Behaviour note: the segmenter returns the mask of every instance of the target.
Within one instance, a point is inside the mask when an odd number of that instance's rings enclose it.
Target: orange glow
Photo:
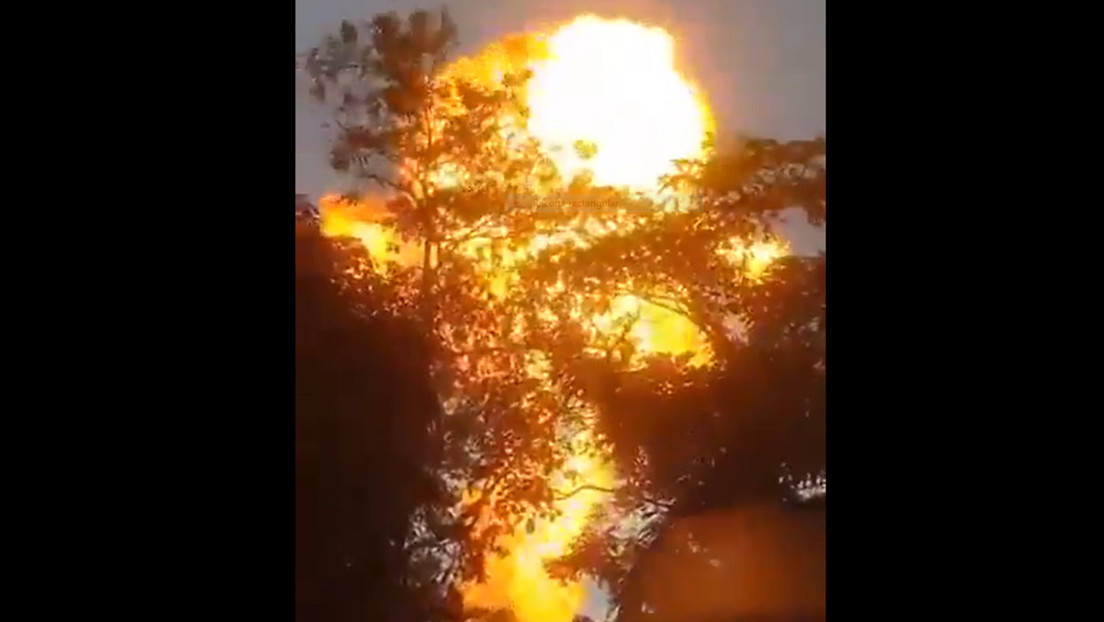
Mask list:
[[[607,20],[585,15],[555,30],[549,37],[539,34],[491,46],[477,57],[459,60],[452,70],[469,78],[498,79],[503,73],[525,67],[533,72],[524,97],[530,112],[527,130],[539,140],[565,180],[589,169],[595,184],[625,187],[638,191],[656,191],[659,177],[671,171],[673,159],[697,157],[712,122],[707,105],[673,67],[674,42],[666,32],[624,20]],[[486,583],[462,586],[465,602],[468,606],[511,609],[521,622],[571,622],[586,597],[581,583],[558,581],[549,576],[543,564],[562,555],[582,532],[592,510],[602,502],[607,493],[587,489],[557,503],[558,518],[539,522],[531,534],[522,528],[500,543],[510,554],[489,559]],[[593,318],[596,339],[613,330],[627,314],[638,318],[628,336],[640,352],[696,352],[695,363],[709,360],[700,331],[683,316],[625,295],[612,301],[609,310]],[[534,236],[525,248],[509,256],[490,277],[494,295],[505,295],[515,267],[540,250],[572,240],[578,247],[586,244],[575,229],[581,225],[594,237],[617,230],[618,222],[588,222]],[[595,456],[575,455],[570,464],[581,482],[609,489],[617,479],[611,465]],[[584,161],[573,147],[580,140],[596,146],[596,154]],[[482,242],[473,241],[466,250],[474,259]],[[538,365],[529,373],[542,376]]]
[[[619,320],[632,315],[638,318],[629,331],[628,337],[640,355],[655,354],[678,355],[692,353],[689,364],[696,366],[708,364],[712,357],[707,339],[695,325],[682,315],[666,308],[649,303],[634,296],[621,296],[612,301],[609,311],[594,318],[594,324],[598,331],[604,334],[612,333]]]
[[[418,265],[422,253],[416,245],[405,244],[381,221],[388,215],[381,200],[366,199],[358,202],[348,200],[338,194],[327,194],[319,199],[319,210],[322,221],[321,227],[324,235],[334,237],[352,237],[358,239],[365,247],[373,259],[386,269],[387,263],[394,262],[405,266]]]
[[[593,490],[583,490],[554,504],[560,516],[553,521],[539,521],[530,534],[523,526],[499,543],[510,553],[506,557],[488,556],[487,561],[487,582],[462,586],[465,604],[470,607],[494,609],[508,608],[523,622],[569,622],[582,605],[585,597],[584,587],[579,582],[559,582],[548,575],[544,564],[565,554],[570,543],[582,533],[593,510],[601,503],[606,493]],[[568,469],[578,472],[581,482],[600,487],[608,488],[614,486],[613,469],[595,456],[577,455],[568,462]],[[564,489],[570,491],[573,487],[565,484]]]
[[[548,34],[518,36],[493,44],[476,56],[458,59],[444,74],[493,85],[505,74],[528,67],[533,73],[525,95],[530,112],[528,131],[538,139],[565,179],[589,169],[596,184],[626,187],[634,191],[655,192],[658,178],[671,170],[673,159],[700,157],[702,143],[714,123],[704,98],[674,69],[674,40],[665,31],[627,21],[582,16]],[[500,543],[509,553],[504,557],[489,556],[485,583],[461,586],[466,606],[511,609],[520,622],[570,622],[581,606],[585,595],[581,583],[556,581],[546,571],[543,564],[564,554],[609,493],[586,489],[556,503],[557,519],[537,522],[531,532],[524,525]],[[711,359],[706,338],[687,317],[629,295],[610,300],[609,308],[591,318],[592,338],[596,344],[623,324],[618,320],[631,316],[637,319],[628,334],[638,353],[693,354],[691,365],[707,365]],[[521,265],[543,249],[568,242],[585,247],[580,229],[595,238],[632,225],[610,217],[573,222],[559,230],[537,233],[518,249],[493,261],[485,256],[491,239],[469,240],[458,251],[481,268],[493,297],[506,297]],[[417,266],[422,252],[418,246],[404,245],[380,222],[386,213],[374,203],[350,204],[330,195],[319,201],[326,235],[349,235],[359,238],[375,259]],[[565,473],[557,476],[564,491],[586,484],[608,489],[617,486],[614,468],[601,456],[579,454],[572,457],[568,468],[578,476],[571,482]],[[773,258],[785,252],[782,246],[766,245],[748,251],[725,250],[726,258],[760,273]],[[463,183],[462,167],[454,164],[435,172],[439,186]],[[584,162],[572,148],[578,140],[596,145],[596,154]],[[535,378],[545,378],[545,366],[534,363],[527,372]],[[592,430],[575,430],[573,438],[589,440]],[[579,297],[577,319],[586,301]]]
[[[758,279],[763,276],[773,261],[790,253],[789,245],[783,239],[771,239],[745,247],[735,240],[726,248],[721,250],[721,255],[733,265],[740,266],[745,274],[752,278]]]

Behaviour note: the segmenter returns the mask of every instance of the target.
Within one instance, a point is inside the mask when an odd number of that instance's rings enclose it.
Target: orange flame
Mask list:
[[[489,556],[487,560],[487,582],[461,586],[466,606],[490,609],[509,608],[520,622],[569,622],[580,608],[586,596],[584,588],[579,582],[561,582],[548,575],[544,564],[565,554],[570,543],[582,533],[592,512],[602,501],[607,493],[587,488],[555,503],[555,508],[559,514],[555,520],[538,522],[530,534],[524,526],[498,543],[510,553],[506,557]],[[614,485],[613,470],[608,464],[591,455],[576,455],[568,462],[567,469],[575,471],[589,485],[608,489]]]
[[[588,14],[560,27],[549,36],[541,34],[511,37],[490,46],[478,55],[457,60],[445,73],[493,85],[506,73],[527,67],[534,73],[525,93],[530,112],[528,131],[538,138],[565,178],[588,169],[597,184],[618,186],[640,191],[656,191],[658,177],[669,171],[674,159],[700,157],[702,142],[713,123],[706,101],[674,68],[674,41],[665,31],[624,20],[607,20]],[[556,503],[557,519],[537,522],[531,531],[523,526],[499,543],[509,552],[506,557],[489,556],[486,582],[461,586],[466,606],[512,610],[519,622],[570,622],[583,603],[585,592],[580,582],[559,582],[546,572],[544,563],[563,555],[608,493],[586,489]],[[709,363],[707,340],[685,316],[624,295],[592,319],[596,338],[612,331],[627,314],[638,318],[629,335],[639,353],[693,353],[692,365]],[[404,244],[380,222],[385,212],[379,202],[350,203],[330,194],[319,202],[325,234],[359,237],[374,258],[412,266],[420,262],[420,248]],[[506,258],[506,262],[479,261],[481,248],[488,240],[471,240],[461,252],[484,267],[492,293],[503,297],[517,267],[542,248],[573,238],[574,232],[568,229],[536,234],[525,248]],[[569,461],[577,483],[608,489],[617,484],[611,464],[600,456],[578,454]],[[727,259],[760,269],[785,250],[767,245],[748,251],[726,250]],[[583,160],[573,148],[577,140],[596,146],[594,157]],[[592,236],[615,230],[618,224],[610,221]],[[529,373],[539,378],[546,372],[535,363]],[[574,487],[565,472],[559,476],[566,489]],[[458,180],[457,170],[438,172]],[[576,438],[589,438],[590,430],[582,430]]]
[[[387,211],[382,199],[365,198],[355,202],[336,193],[331,193],[321,197],[319,201],[319,210],[321,217],[321,228],[324,235],[332,237],[350,237],[358,239],[365,247],[373,259],[381,264],[384,268],[391,262],[406,266],[418,265],[422,251],[415,245],[405,243],[388,227],[382,221],[387,217]]]
[[[705,103],[673,67],[673,40],[666,32],[624,20],[606,20],[590,15],[577,18],[546,36],[540,34],[492,46],[478,56],[457,61],[453,72],[497,78],[505,71],[516,70],[521,59],[532,72],[525,98],[530,114],[527,128],[541,143],[566,180],[587,169],[596,183],[646,191],[656,189],[658,178],[669,171],[674,159],[696,157],[712,121]],[[522,528],[500,543],[509,555],[489,560],[486,583],[462,586],[466,605],[485,608],[509,608],[521,622],[571,622],[586,596],[579,582],[560,582],[548,575],[543,564],[563,555],[585,527],[592,512],[608,493],[587,489],[557,502],[558,518],[538,523],[531,533]],[[618,318],[635,313],[639,318],[629,335],[641,351],[676,352],[701,349],[704,342],[696,328],[681,316],[624,296],[592,323],[599,332],[612,330]],[[616,484],[613,466],[595,455],[574,455],[569,466],[580,482],[607,489]],[[533,252],[573,236],[567,230],[537,235],[515,261],[520,264]],[[592,144],[597,151],[585,161],[573,147],[579,140]],[[508,275],[498,277],[498,292],[504,291]]]

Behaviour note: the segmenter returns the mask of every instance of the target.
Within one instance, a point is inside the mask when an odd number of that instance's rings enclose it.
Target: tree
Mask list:
[[[455,495],[472,497],[465,512],[450,522],[443,518],[435,528],[442,538],[465,542],[457,570],[466,575],[479,574],[482,553],[523,518],[525,508],[547,508],[552,496],[546,476],[566,460],[566,453],[555,443],[557,414],[565,398],[529,375],[531,346],[513,342],[512,329],[524,306],[495,294],[494,271],[506,256],[524,246],[537,230],[538,213],[534,206],[517,206],[510,199],[558,182],[556,171],[534,140],[522,134],[527,111],[517,95],[527,76],[510,74],[491,84],[449,69],[449,56],[457,35],[446,11],[437,18],[418,10],[404,19],[392,14],[379,15],[367,24],[342,23],[340,33],[309,54],[306,66],[318,97],[333,104],[338,132],[332,151],[334,167],[390,192],[388,224],[405,239],[415,241],[424,249],[421,268],[397,271],[390,281],[401,300],[417,299],[422,330],[430,349],[436,391],[450,413],[442,421],[442,436],[448,439],[438,467],[439,479],[452,483]]]
[[[777,505],[745,506],[672,520],[665,527],[661,536],[636,562],[626,590],[620,597],[617,619],[622,622],[688,622],[762,620],[788,620],[809,622],[826,620],[825,512],[823,507],[784,508]]]
[[[780,504],[790,493],[787,474],[821,473],[825,464],[825,412],[824,391],[826,256],[780,258],[763,274],[734,273],[720,258],[733,239],[747,246],[771,234],[775,216],[786,208],[801,207],[813,224],[824,224],[824,142],[779,143],[749,140],[735,154],[722,154],[702,162],[686,162],[672,182],[690,185],[697,199],[697,209],[665,217],[621,235],[607,236],[585,250],[552,263],[534,264],[525,279],[538,289],[542,283],[567,281],[569,290],[607,299],[616,289],[611,284],[632,283],[630,293],[686,317],[706,334],[715,358],[710,366],[695,366],[677,357],[594,354],[565,360],[561,374],[599,406],[599,429],[626,482],[604,520],[598,520],[557,568],[562,573],[584,570],[602,577],[626,611],[639,611],[639,586],[646,572],[640,562],[656,550],[680,550],[694,559],[707,560],[701,546],[672,543],[670,529],[700,515]],[[623,526],[629,516],[642,527],[626,537]]]
[[[496,85],[445,72],[456,44],[456,28],[445,9],[435,23],[429,12],[415,11],[404,20],[393,13],[377,15],[369,24],[342,23],[339,36],[329,37],[323,47],[312,50],[306,63],[315,95],[325,101],[337,101],[336,122],[340,129],[332,150],[332,166],[387,189],[394,197],[389,206],[394,217],[392,223],[404,238],[419,240],[424,250],[421,277],[422,316],[428,331],[433,332],[439,312],[434,294],[439,285],[439,263],[456,259],[457,245],[475,236],[507,215],[504,210],[507,195],[554,173],[531,140],[520,138],[513,130],[524,123],[526,112],[517,95],[526,75],[507,75]]]
[[[622,207],[630,200],[616,189],[594,187],[589,179],[562,180],[524,130],[526,113],[520,93],[526,76],[507,76],[497,85],[470,79],[447,64],[456,33],[445,12],[436,23],[423,11],[404,19],[384,14],[366,25],[346,24],[307,60],[319,96],[334,103],[338,128],[333,165],[390,191],[391,226],[424,249],[422,265],[389,278],[396,300],[418,300],[417,313],[433,371],[435,391],[449,414],[440,420],[437,477],[465,500],[455,517],[424,518],[426,539],[465,544],[450,557],[464,577],[479,573],[482,554],[527,515],[549,510],[553,500],[573,493],[555,488],[550,478],[575,450],[564,438],[585,427],[590,446],[613,457],[624,480],[603,520],[596,520],[560,568],[565,572],[591,572],[604,579],[621,602],[631,602],[640,571],[637,562],[660,543],[675,520],[718,509],[779,500],[781,462],[803,471],[823,464],[824,257],[781,261],[761,275],[746,265],[747,247],[772,239],[774,218],[788,207],[801,207],[814,225],[824,223],[824,141],[745,140],[736,151],[682,164],[668,184],[691,199],[671,210],[638,197],[629,213],[602,213],[568,204],[557,209],[510,203],[510,196],[568,186],[576,196],[617,197]],[[712,364],[642,349],[629,336],[639,314],[622,314],[603,328],[595,320],[626,295],[684,318],[705,337]],[[630,516],[645,526],[627,537],[615,527]],[[436,576],[444,584],[459,576],[451,569]]]
[[[407,538],[411,518],[419,507],[437,502],[437,485],[429,470],[438,452],[433,431],[438,406],[430,384],[422,339],[414,323],[388,313],[386,285],[374,279],[362,250],[346,241],[325,239],[309,222],[297,228],[296,249],[295,421],[296,425],[296,619],[305,622],[409,619],[428,601],[410,589]]]

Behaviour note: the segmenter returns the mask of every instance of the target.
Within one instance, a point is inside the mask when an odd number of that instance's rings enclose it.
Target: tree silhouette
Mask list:
[[[405,20],[393,13],[377,15],[369,24],[342,23],[339,36],[330,36],[322,47],[311,50],[306,63],[316,97],[336,103],[336,122],[340,130],[332,148],[332,166],[382,187],[395,196],[388,206],[394,218],[391,222],[405,238],[418,240],[423,248],[421,291],[423,320],[432,333],[438,314],[434,292],[440,284],[439,264],[455,258],[456,245],[484,231],[497,218],[505,217],[506,194],[554,173],[531,140],[518,138],[511,129],[523,124],[526,112],[517,95],[526,75],[505,75],[498,84],[489,85],[444,71],[456,44],[456,29],[447,11],[442,10],[435,21],[429,12],[415,10]]]
[[[394,501],[393,510],[370,520],[356,504],[328,510],[340,525],[373,524],[360,535],[340,535],[365,550],[375,572],[388,569],[407,583],[376,583],[381,603],[415,584],[429,591],[479,573],[497,538],[572,492],[555,489],[550,478],[578,448],[565,441],[581,428],[594,429],[587,445],[613,458],[624,483],[556,570],[565,574],[588,572],[604,580],[620,604],[633,606],[644,556],[661,545],[702,555],[667,532],[678,520],[710,512],[783,500],[787,470],[800,476],[824,468],[825,256],[781,259],[765,270],[753,270],[746,249],[774,239],[776,219],[788,208],[800,208],[813,225],[825,224],[825,141],[745,140],[731,150],[680,163],[666,185],[685,199],[676,207],[594,185],[586,176],[563,181],[533,139],[525,137],[524,75],[506,75],[497,85],[470,79],[447,64],[457,33],[446,12],[436,19],[421,10],[404,19],[389,13],[362,25],[346,24],[307,58],[317,95],[335,106],[334,166],[389,192],[390,227],[424,249],[421,266],[378,276],[365,256],[305,237],[303,265],[322,265],[330,278],[302,282],[320,326],[346,325],[352,333],[337,344],[334,329],[317,330],[319,344],[301,354],[318,370],[296,387],[315,403],[307,412],[345,412],[344,425],[370,427],[352,436],[389,441],[354,471],[333,470],[308,481],[336,481]],[[704,338],[711,363],[639,349],[628,336],[639,315],[626,314],[602,330],[593,321],[626,295],[686,319]],[[555,207],[515,203],[510,198],[567,188],[577,197],[612,198],[625,210],[593,210],[580,201]],[[349,549],[326,535],[310,562],[335,573],[321,552]],[[368,377],[380,373],[401,390],[385,399],[375,395]],[[385,464],[397,470],[391,482],[368,482]],[[418,557],[410,547],[438,548],[448,553]],[[348,586],[337,572],[325,585]],[[359,423],[372,409],[389,414]],[[416,391],[400,378],[421,378]],[[634,520],[639,527],[626,535],[624,522]],[[438,403],[449,415],[434,418]],[[433,464],[433,478],[418,467]]]
[[[701,554],[664,538],[667,527],[688,518],[731,509],[780,504],[792,494],[787,475],[823,472],[825,461],[825,330],[826,255],[784,258],[773,263],[765,273],[735,275],[717,260],[718,250],[732,238],[748,244],[772,232],[776,215],[786,208],[801,207],[812,224],[824,224],[824,141],[782,144],[750,140],[734,153],[684,165],[677,182],[691,185],[699,201],[697,210],[673,216],[620,236],[610,236],[582,252],[551,265],[534,265],[527,281],[568,280],[577,292],[591,285],[597,295],[608,295],[608,283],[633,283],[634,295],[651,299],[689,318],[709,336],[716,364],[697,368],[672,357],[652,356],[642,365],[628,366],[630,359],[606,356],[578,357],[563,369],[600,408],[599,427],[626,480],[605,521],[597,520],[557,570],[567,573],[584,569],[603,578],[627,611],[640,611],[632,591],[640,579],[639,561],[657,547],[705,560]],[[618,527],[627,515],[641,522],[642,527],[627,537]]]
[[[422,339],[416,325],[386,312],[386,286],[372,279],[363,249],[346,241],[325,239],[309,222],[298,225],[296,240],[296,333],[295,338],[296,442],[296,619],[303,621],[411,619],[427,602],[410,589],[407,541],[410,520],[418,506],[437,502],[437,485],[428,468],[436,462],[433,429],[439,408],[430,386]]]
[[[482,554],[494,547],[472,545],[477,536],[487,543],[512,529],[526,507],[547,507],[552,497],[545,476],[565,460],[565,451],[554,443],[556,414],[563,400],[526,374],[531,347],[510,342],[511,326],[521,311],[517,302],[497,296],[493,270],[537,231],[537,208],[512,204],[511,198],[557,182],[556,171],[534,141],[515,130],[524,126],[527,113],[517,94],[527,76],[509,74],[493,85],[446,71],[456,31],[446,11],[437,18],[418,10],[404,19],[392,14],[379,15],[367,24],[342,23],[341,32],[310,53],[306,64],[318,97],[333,104],[338,132],[333,148],[333,166],[390,192],[388,224],[405,239],[415,241],[424,249],[420,268],[396,271],[390,280],[398,300],[419,299],[418,312],[431,351],[435,387],[450,411],[441,434],[449,439],[439,466],[441,479],[478,489],[474,503],[446,529],[454,541],[465,541],[459,570],[466,574],[478,574]]]

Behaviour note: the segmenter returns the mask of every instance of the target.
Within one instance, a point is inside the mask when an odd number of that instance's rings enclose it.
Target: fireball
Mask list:
[[[511,39],[512,44],[494,44],[478,56],[459,60],[451,71],[471,76],[496,78],[523,65],[533,72],[524,97],[529,110],[527,131],[538,140],[565,180],[587,170],[595,183],[641,191],[656,191],[660,177],[671,171],[674,159],[698,157],[712,122],[707,105],[696,90],[674,68],[674,40],[664,30],[624,20],[608,20],[589,15],[578,18],[547,35]],[[558,519],[540,522],[532,532],[521,529],[501,543],[509,555],[489,559],[485,583],[462,586],[466,605],[492,609],[509,608],[521,622],[570,622],[582,605],[586,592],[579,582],[561,582],[549,576],[543,564],[563,555],[608,493],[586,489],[558,502]],[[630,313],[639,318],[631,336],[639,352],[699,352],[706,342],[687,319],[631,297],[623,297],[593,323],[600,328],[616,326],[616,318]],[[614,469],[598,455],[575,455],[570,465],[580,481],[606,490],[615,485]],[[529,246],[534,251],[571,232],[551,232],[538,235]],[[581,142],[595,147],[586,159],[574,147]]]
[[[547,58],[534,64],[526,98],[530,108],[529,131],[549,149],[565,180],[586,169],[591,171],[597,184],[644,190],[653,189],[659,177],[670,171],[672,160],[699,156],[702,142],[712,123],[708,108],[694,88],[674,68],[674,40],[661,28],[643,26],[627,20],[605,20],[595,16],[583,16],[556,31],[547,39]],[[572,146],[579,140],[596,146],[596,153],[585,162]]]
[[[522,68],[532,71],[524,96],[530,113],[526,130],[538,140],[565,180],[587,171],[595,184],[645,192],[657,191],[659,178],[672,170],[675,159],[698,157],[713,121],[704,97],[675,68],[675,40],[665,31],[623,19],[609,20],[587,14],[546,33],[513,36],[493,44],[479,54],[456,60],[444,74],[490,84]],[[546,572],[545,563],[564,555],[608,494],[600,490],[616,486],[616,474],[603,456],[580,454],[570,459],[569,470],[576,478],[560,477],[565,491],[584,483],[594,487],[559,500],[557,518],[523,527],[500,543],[509,553],[506,557],[489,557],[485,582],[460,586],[467,606],[511,610],[520,622],[570,622],[581,607],[586,593],[580,582],[559,582]],[[599,332],[612,330],[626,314],[638,318],[630,336],[639,353],[694,353],[692,365],[708,363],[707,342],[693,324],[680,315],[627,295],[613,301],[608,310],[591,323]],[[359,236],[374,257],[418,266],[418,247],[396,246],[396,236],[381,223],[369,204],[358,206],[325,199],[320,205],[326,234]],[[495,265],[487,264],[485,274],[494,295],[504,296],[513,271],[535,252],[574,235],[570,230],[537,233],[525,248]],[[777,253],[759,247],[748,254],[730,251],[732,261],[768,262]],[[485,241],[474,240],[461,252],[475,261]],[[462,171],[440,170],[440,177],[460,182]],[[595,148],[585,157],[575,147],[582,142]],[[536,364],[529,373],[539,379],[545,374]],[[618,229],[617,221],[602,224],[606,232]],[[592,431],[578,430],[575,438],[587,438]]]

